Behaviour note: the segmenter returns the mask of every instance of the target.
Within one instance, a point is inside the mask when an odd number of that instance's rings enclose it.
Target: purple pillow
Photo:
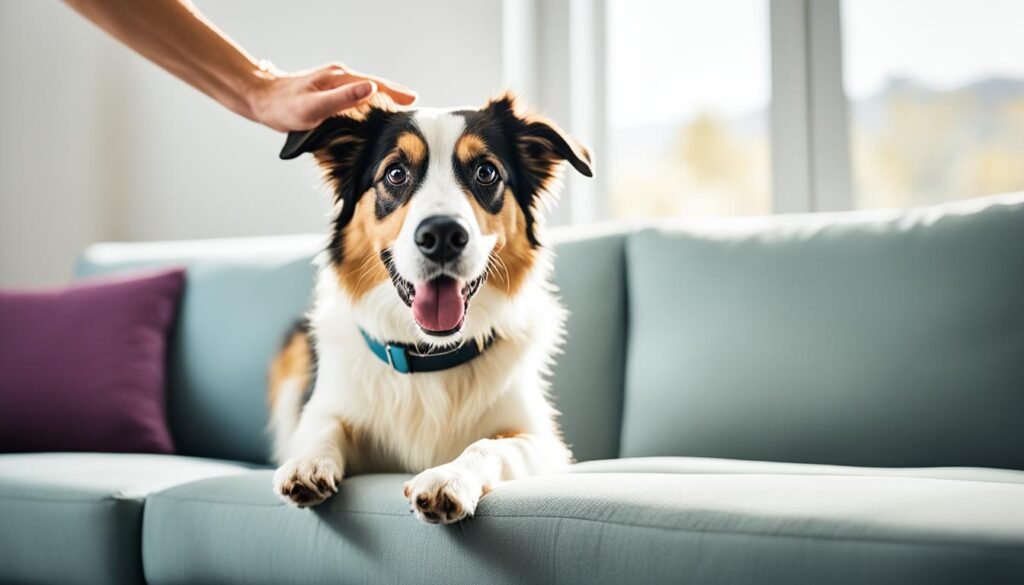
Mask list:
[[[0,291],[0,452],[31,451],[87,451],[173,453],[174,447],[165,417],[165,368],[168,338],[185,281],[184,269],[177,268],[110,278],[84,280],[65,289],[32,291]]]

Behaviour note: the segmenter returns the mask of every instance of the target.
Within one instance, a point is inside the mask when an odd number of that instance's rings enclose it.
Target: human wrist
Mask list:
[[[270,61],[263,59],[254,63],[248,70],[243,78],[241,94],[246,111],[240,114],[253,121],[262,123],[267,106],[268,97],[273,86],[280,81],[285,74],[273,66]]]

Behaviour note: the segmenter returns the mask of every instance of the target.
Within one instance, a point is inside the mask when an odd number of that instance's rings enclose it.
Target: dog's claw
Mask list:
[[[458,466],[450,464],[425,470],[406,484],[404,492],[410,501],[410,510],[426,523],[451,524],[472,516],[483,493],[482,486],[473,474]]]
[[[275,492],[287,502],[301,508],[317,505],[336,493],[342,477],[341,469],[333,460],[325,458],[314,458],[316,459],[290,460],[277,469],[274,476],[273,483]]]

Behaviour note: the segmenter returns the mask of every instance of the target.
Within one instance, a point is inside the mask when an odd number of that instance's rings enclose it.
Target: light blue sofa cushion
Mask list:
[[[1015,195],[907,211],[765,218],[646,230],[631,236],[627,244],[630,336],[622,455],[680,455],[878,466],[973,466],[1024,469],[1024,196]]]
[[[556,233],[555,241],[556,257],[553,279],[562,300],[569,310],[563,354],[557,356],[553,374],[553,397],[561,414],[559,424],[578,461],[618,457],[625,369],[626,331],[625,233],[599,228],[586,231],[564,230]]]
[[[315,236],[286,236],[248,239],[92,245],[79,260],[77,274],[82,276],[154,265],[187,265],[187,281],[171,346],[167,396],[170,427],[180,454],[265,463],[269,455],[266,428],[267,370],[272,356],[279,350],[287,332],[307,310],[315,272],[311,260],[322,245],[322,238]]]
[[[292,326],[307,311],[314,279],[313,258],[323,245],[322,236],[308,235],[176,242],[98,244],[90,247],[77,262],[78,277],[150,266],[175,264],[188,266],[188,279],[172,344],[168,385],[170,427],[180,454],[259,462],[267,461],[266,373],[271,359]],[[551,234],[557,249],[554,277],[570,310],[567,334],[570,344],[554,370],[553,396],[564,414],[562,422],[565,433],[580,459],[615,457],[618,450],[625,354],[625,266],[624,235],[613,231],[577,233]]]
[[[160,455],[72,453],[0,454],[0,583],[36,583],[121,584],[142,582],[141,539],[143,500],[148,493],[181,483],[248,470],[243,465],[219,461]]]
[[[642,574],[644,583],[699,583],[703,584],[778,583],[880,584],[1021,583],[1024,576],[1024,488],[1019,475],[1008,471],[1004,481],[983,475],[979,480],[849,474],[845,476],[764,469],[754,475],[739,462],[736,474],[721,462],[716,473],[634,473],[626,460],[620,473],[610,461],[604,471],[534,478],[502,485],[481,500],[475,519],[453,526],[425,525],[411,516],[401,492],[405,475],[373,475],[346,479],[337,495],[319,508],[300,510],[283,505],[270,490],[270,470],[185,484],[151,496],[144,511],[144,573],[151,584],[230,583],[406,583],[487,584],[522,583],[632,584]]]

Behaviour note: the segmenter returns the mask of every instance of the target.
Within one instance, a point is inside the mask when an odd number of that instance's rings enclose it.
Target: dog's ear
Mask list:
[[[481,111],[486,124],[494,124],[500,128],[514,168],[512,189],[516,200],[524,214],[526,235],[532,246],[540,245],[535,229],[535,216],[539,207],[545,207],[554,195],[553,185],[558,177],[561,163],[567,162],[584,176],[593,177],[592,160],[588,150],[550,121],[529,111],[519,103],[513,94],[507,93],[489,101]]]
[[[316,128],[306,131],[289,133],[279,157],[286,160],[295,158],[307,152],[311,152],[324,173],[324,180],[332,188],[335,204],[344,201],[349,214],[357,198],[361,193],[360,183],[364,174],[363,163],[364,154],[368,148],[371,122],[368,116],[351,117],[346,115],[327,119]]]
[[[293,131],[288,133],[285,143],[279,155],[282,160],[289,160],[311,151],[316,154],[318,159],[322,158],[322,150],[342,143],[355,146],[364,139],[364,128],[365,116],[358,117],[339,116],[327,119],[314,129],[303,131]]]
[[[565,161],[587,178],[593,176],[591,156],[587,149],[549,120],[530,112],[520,104],[513,94],[507,93],[489,101],[486,107],[496,119],[500,120],[506,134],[514,145],[525,172],[533,176],[539,186],[545,186],[554,176],[559,164]]]
[[[288,160],[296,158],[302,154],[315,150],[329,131],[328,127],[330,120],[328,120],[313,129],[304,131],[292,131],[288,133],[285,143],[279,155],[280,159],[284,160]]]

